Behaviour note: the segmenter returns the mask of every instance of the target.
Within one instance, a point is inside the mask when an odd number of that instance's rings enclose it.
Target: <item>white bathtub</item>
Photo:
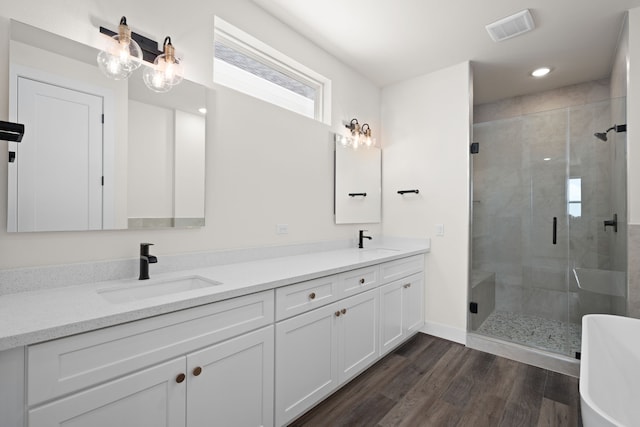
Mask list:
[[[635,319],[610,315],[585,315],[582,321],[582,337],[580,379],[581,408],[584,427],[619,426],[640,426],[640,319]]]

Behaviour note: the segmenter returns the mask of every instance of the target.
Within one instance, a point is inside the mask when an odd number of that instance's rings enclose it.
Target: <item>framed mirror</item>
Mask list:
[[[375,147],[354,149],[335,142],[335,197],[334,201],[335,207],[335,224],[370,223],[380,223],[381,217],[381,149]]]
[[[156,93],[146,87],[141,77],[142,67],[125,81],[110,80],[101,73],[96,64],[96,49],[12,20],[10,47],[10,120],[25,124],[25,133],[21,143],[9,142],[8,149],[14,153],[8,169],[8,232],[102,230],[177,227],[200,227],[204,225],[205,138],[206,126],[206,87],[185,80],[167,93]]]

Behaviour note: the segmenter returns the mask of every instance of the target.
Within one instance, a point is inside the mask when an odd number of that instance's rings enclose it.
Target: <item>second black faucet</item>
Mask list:
[[[364,248],[363,241],[363,239],[367,239],[372,240],[372,238],[373,237],[364,235],[364,231],[365,232],[369,230],[359,230],[359,239],[358,248]]]
[[[140,243],[140,265],[139,280],[144,280],[149,279],[149,264],[153,263],[157,263],[157,257],[149,254],[149,246],[154,245],[151,243]]]

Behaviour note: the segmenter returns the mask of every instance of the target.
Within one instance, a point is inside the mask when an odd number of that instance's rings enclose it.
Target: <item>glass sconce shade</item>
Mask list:
[[[349,146],[355,150],[362,146],[369,148],[376,145],[376,140],[372,136],[372,132],[370,126],[366,123],[361,126],[355,117],[345,126],[349,131],[350,135],[341,137],[340,141],[343,146]]]
[[[119,27],[118,33],[112,37],[106,49],[100,51],[97,57],[97,62],[100,69],[107,77],[116,80],[120,80],[127,79],[133,71],[140,67],[143,56],[141,48],[136,41],[131,38],[131,31],[126,23],[126,18],[122,17]]]
[[[168,92],[172,87],[164,77],[163,73],[155,68],[155,66],[146,66],[143,73],[143,79],[147,87],[152,90],[159,93]]]
[[[372,136],[372,132],[368,124],[366,124],[366,123],[362,125],[362,136],[363,136],[360,142],[368,148],[374,145],[375,145],[375,140]]]
[[[170,37],[166,37],[164,44],[164,53],[156,57],[152,67],[146,67],[143,73],[143,79],[148,88],[157,92],[166,92],[170,90],[172,86],[179,84],[182,80],[184,71],[179,59],[175,58],[175,50],[171,43]]]

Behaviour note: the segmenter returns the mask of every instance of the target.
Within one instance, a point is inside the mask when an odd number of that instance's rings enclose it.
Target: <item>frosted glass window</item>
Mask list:
[[[568,183],[568,214],[573,217],[581,217],[581,190],[582,178],[569,178]]]

